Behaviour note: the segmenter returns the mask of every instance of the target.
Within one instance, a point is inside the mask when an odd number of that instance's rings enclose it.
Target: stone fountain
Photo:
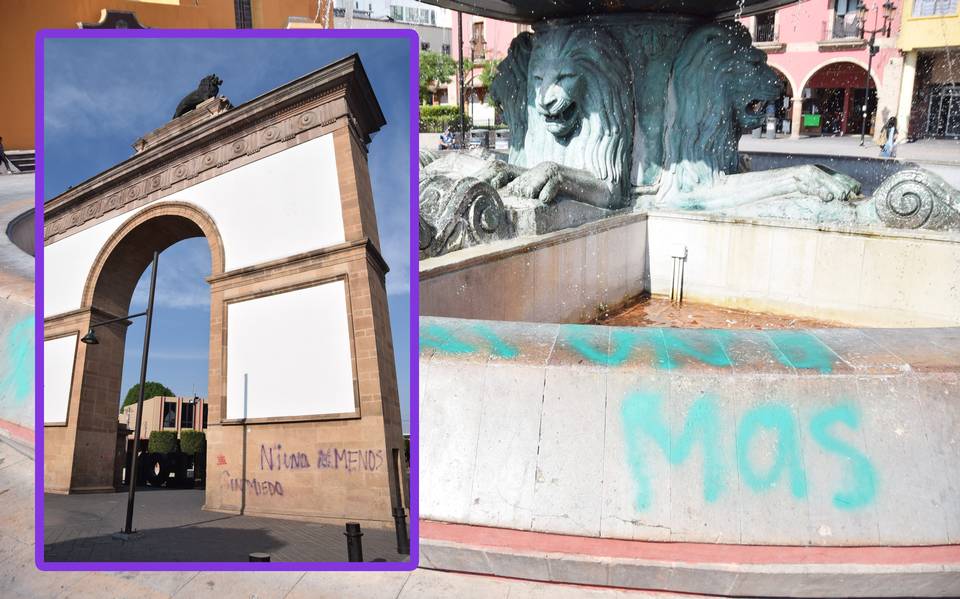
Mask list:
[[[736,150],[740,132],[760,125],[760,106],[779,95],[774,75],[741,26],[716,21],[778,2],[627,0],[592,2],[512,0],[435,0],[444,7],[533,24],[533,32],[518,35],[491,89],[513,133],[508,157],[477,151],[421,154],[419,307],[420,521],[421,567],[564,583],[733,596],[956,596],[960,591],[960,490],[953,465],[960,461],[960,285],[958,193],[924,170],[901,170],[864,198],[857,180],[814,163],[749,173]],[[681,295],[691,301],[828,321],[854,328],[755,330],[595,326],[597,316],[642,294],[671,295],[678,280]]]
[[[778,77],[766,63],[766,54],[752,46],[748,31],[735,20],[717,23],[716,18],[748,14],[752,5],[770,9],[770,2],[659,2],[635,0],[613,4],[551,3],[546,7],[530,2],[470,2],[469,12],[533,23],[533,31],[516,36],[490,90],[512,132],[507,159],[486,151],[421,153],[420,204],[420,252],[423,259],[498,239],[543,234],[624,212],[669,209],[836,225],[960,231],[960,194],[932,173],[914,170],[894,174],[869,198],[862,197],[857,180],[814,163],[760,172],[747,172],[736,148],[741,134],[762,125],[764,106],[780,96]],[[437,4],[456,8],[459,3],[440,0]]]

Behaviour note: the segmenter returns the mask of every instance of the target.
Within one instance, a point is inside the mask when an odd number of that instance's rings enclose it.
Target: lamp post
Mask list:
[[[464,96],[463,98],[465,84],[464,79],[463,50],[463,17],[462,12],[457,11],[458,33],[457,42],[458,40],[458,100],[460,116],[460,130],[459,134],[460,144],[460,149],[463,149],[465,145],[465,115]]]
[[[88,332],[81,340],[82,343],[95,345],[99,343],[94,332],[94,328],[146,315],[144,338],[141,362],[139,392],[134,434],[133,453],[131,461],[130,479],[125,524],[123,533],[128,535],[133,533],[132,526],[135,492],[137,480],[137,465],[145,388],[145,383],[154,301],[159,251],[155,251],[153,255],[151,276],[147,307],[146,311],[121,317],[90,325]]]
[[[882,33],[885,37],[890,37],[893,15],[896,8],[892,0],[886,0],[882,6],[883,12],[883,26],[869,31],[865,29],[865,25],[868,9],[863,0],[859,1],[857,8],[861,26],[861,36],[869,33],[868,48],[868,66],[864,84],[865,93],[862,108],[862,120],[860,146],[864,146],[864,141],[867,122],[867,112],[872,64],[873,57],[878,53],[879,49],[875,43],[877,33]]]

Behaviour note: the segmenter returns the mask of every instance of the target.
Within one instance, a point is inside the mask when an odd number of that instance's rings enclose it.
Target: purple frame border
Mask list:
[[[416,269],[410,268],[410,414],[410,498],[408,528],[410,541],[410,558],[402,562],[280,562],[260,563],[238,562],[47,562],[44,558],[44,476],[43,382],[39,374],[43,372],[44,310],[44,159],[44,44],[47,39],[74,38],[238,38],[405,39],[409,42],[410,80],[409,85],[410,127],[409,197],[410,201],[410,265],[418,264],[418,207],[419,139],[419,84],[414,74],[419,72],[419,37],[413,29],[372,30],[368,29],[336,30],[330,29],[254,30],[178,29],[102,30],[67,29],[37,31],[35,51],[35,98],[36,106],[35,129],[36,161],[35,186],[35,429],[35,560],[39,570],[48,571],[412,571],[419,565],[419,363],[419,340],[417,334],[419,292]]]

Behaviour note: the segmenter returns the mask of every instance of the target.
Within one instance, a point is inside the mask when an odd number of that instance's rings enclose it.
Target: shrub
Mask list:
[[[189,430],[181,430],[180,441],[181,451],[186,454],[193,455],[201,453],[206,447],[205,433],[201,431]]]
[[[167,454],[177,452],[177,434],[173,431],[151,431],[148,444],[148,451],[152,453]]]
[[[441,132],[445,131],[447,127],[453,127],[453,131],[459,131],[460,127],[460,112],[457,106],[447,105],[421,105],[419,126],[420,132]],[[472,124],[469,116],[464,117],[467,130],[471,128]]]

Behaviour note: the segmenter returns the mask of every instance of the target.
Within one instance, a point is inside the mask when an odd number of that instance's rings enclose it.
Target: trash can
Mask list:
[[[501,129],[496,131],[495,136],[495,144],[494,146],[496,150],[509,150],[510,135],[510,131],[507,129]]]
[[[766,137],[769,139],[776,139],[777,118],[773,116],[768,116],[766,120],[765,129],[766,127]]]

